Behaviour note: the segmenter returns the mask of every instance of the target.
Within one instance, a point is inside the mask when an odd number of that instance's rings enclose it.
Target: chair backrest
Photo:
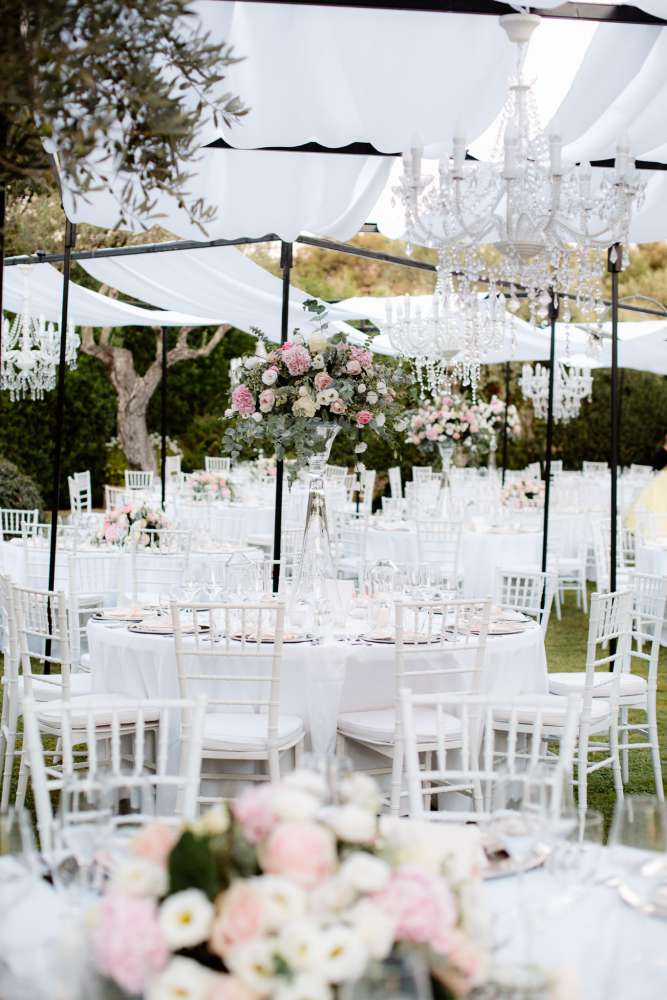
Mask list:
[[[526,470],[528,476],[530,477],[539,479],[541,476],[541,470],[539,462],[532,462],[527,465]]]
[[[4,667],[2,679],[3,701],[3,709],[5,698],[13,698],[17,693],[19,670],[19,644],[13,593],[13,586],[10,576],[0,574],[0,645],[4,659]]]
[[[557,460],[551,459],[550,466],[552,475],[561,473],[563,470],[563,460]]]
[[[181,697],[194,698],[202,691],[208,695],[208,704],[213,710],[223,708],[239,712],[257,711],[266,722],[266,737],[270,749],[278,745],[278,737],[280,677],[282,664],[285,605],[281,601],[268,600],[255,602],[213,602],[203,603],[171,602],[171,610],[180,692]],[[238,665],[239,659],[247,659],[248,667],[244,669]],[[196,623],[198,629],[192,632],[192,623]]]
[[[571,772],[577,720],[577,696],[568,696],[563,708],[555,708],[551,697],[530,694],[507,697],[474,693],[451,692],[432,694],[419,694],[403,688],[400,699],[410,816],[422,820],[451,822],[488,820],[493,806],[495,788],[500,781],[535,782],[551,787],[549,807],[557,815],[560,810],[562,789]],[[436,748],[431,753],[432,767],[421,768],[416,734],[415,713],[426,708],[435,714]],[[450,808],[431,808],[435,801],[442,805],[442,795],[471,792],[472,811]],[[557,756],[546,757],[546,735],[556,722],[560,734]],[[452,740],[452,718],[457,719],[460,726]],[[538,774],[541,766],[545,773]]]
[[[366,560],[368,522],[368,515],[361,509],[359,515],[341,511],[334,511],[334,531],[336,558],[339,565],[342,560],[352,561],[356,564],[359,578],[361,578]]]
[[[372,509],[376,476],[376,470],[365,469],[361,476],[360,501],[360,506],[366,513],[370,514]]]
[[[37,509],[24,509],[0,508],[0,538],[20,537],[34,534],[35,529],[38,522],[39,512]]]
[[[608,593],[595,593],[591,596],[585,673],[581,714],[581,724],[590,724],[592,720],[592,705],[597,671],[603,671],[609,678],[608,691],[610,699],[617,698],[621,671],[627,668],[630,653],[633,609],[633,595],[630,589]]]
[[[495,573],[494,594],[494,602],[504,608],[524,613],[534,619],[540,626],[544,635],[546,634],[556,587],[556,578],[554,574],[532,571],[505,569],[497,568]]]
[[[609,470],[608,462],[590,461],[582,461],[582,470],[585,475],[594,474],[592,475],[606,474]]]
[[[181,472],[182,455],[167,455],[165,458],[165,473],[168,478],[172,477],[176,478],[180,476]]]
[[[101,612],[105,606],[113,606],[117,603],[121,590],[122,558],[118,552],[68,556],[68,579],[67,598],[68,602],[72,663],[75,668],[81,663],[81,640],[85,633],[88,619],[97,612]]]
[[[105,484],[104,488],[105,506],[106,511],[114,510],[127,504],[134,502],[135,499],[129,491],[125,488],[112,486]]]
[[[281,560],[286,579],[293,579],[298,567],[303,549],[304,529],[302,525],[287,525],[282,528],[281,537]]]
[[[90,471],[86,471],[68,476],[68,483],[70,506],[72,514],[77,514],[91,511],[92,497],[91,478]]]
[[[648,688],[653,693],[657,690],[658,670],[662,636],[665,619],[667,600],[667,577],[656,575],[636,573],[631,574],[631,584],[633,600],[632,630],[629,667],[642,664],[648,666]],[[648,651],[644,649],[648,643]]]
[[[630,465],[629,472],[633,475],[650,477],[653,471],[651,465],[647,465],[635,463]]]
[[[389,468],[388,472],[391,497],[395,499],[402,499],[403,495],[401,468],[398,466]]]
[[[177,790],[175,811],[160,820],[173,822],[179,817],[192,821],[196,816],[200,776],[206,698],[133,701],[122,699],[115,705],[105,701],[96,705],[93,695],[82,708],[76,701],[63,704],[53,711],[51,720],[61,733],[61,774],[47,767],[37,714],[39,705],[31,699],[26,699],[24,707],[25,735],[42,852],[54,847],[55,821],[50,794],[74,786],[83,794],[94,789],[103,789],[111,794],[141,789],[155,796],[160,789]],[[154,810],[150,813],[116,816],[114,824],[122,828],[123,821],[134,824],[157,819]],[[62,801],[60,820],[76,821],[76,815],[66,810],[77,801],[77,796],[68,796]],[[169,749],[175,742],[179,747],[179,761],[176,767],[169,762]],[[133,738],[129,761],[121,739],[128,734]],[[98,753],[100,730],[109,749],[109,754]],[[151,754],[152,736],[156,729],[155,754]],[[82,747],[86,751],[82,764]]]
[[[438,475],[433,470],[431,466],[412,466],[412,481],[415,483],[426,482]]]
[[[33,697],[33,679],[38,676],[41,684],[50,686],[54,697],[69,701],[71,693],[70,676],[72,659],[66,597],[64,593],[20,587],[13,587],[13,601],[19,647],[20,663],[24,689],[26,697]],[[50,666],[50,674],[34,674],[32,658]]]
[[[436,563],[449,573],[457,573],[459,568],[460,551],[462,531],[462,522],[458,521],[430,520],[417,520],[416,524],[418,560],[420,564]]]
[[[136,601],[143,599],[156,599],[162,594],[170,593],[182,586],[189,562],[189,553],[176,550],[167,551],[158,549],[144,548],[133,545],[130,552],[131,574],[131,600]]]
[[[126,489],[135,490],[149,490],[153,487],[154,473],[152,470],[131,470],[127,469],[125,472],[125,485]]]
[[[325,478],[328,480],[343,481],[348,473],[347,467],[345,466],[326,465],[325,470]]]
[[[608,527],[609,519],[594,517],[590,521],[596,576],[596,585],[599,592],[609,589],[610,575],[610,544]]]
[[[231,457],[209,456],[205,456],[205,471],[210,472],[229,473],[231,469]]]

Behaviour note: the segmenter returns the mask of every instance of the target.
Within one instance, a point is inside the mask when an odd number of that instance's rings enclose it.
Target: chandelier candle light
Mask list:
[[[602,252],[617,242],[627,247],[632,209],[644,192],[627,140],[618,142],[614,168],[592,171],[589,163],[567,164],[563,161],[561,136],[543,132],[532,89],[523,72],[527,45],[541,18],[530,14],[502,15],[499,22],[517,51],[516,74],[510,85],[491,161],[466,161],[466,138],[455,136],[451,155],[440,160],[436,178],[422,174],[422,150],[416,147],[403,155],[403,173],[395,192],[404,206],[407,240],[439,250],[440,290],[447,300],[455,296],[469,304],[478,293],[478,282],[487,282],[491,299],[508,288],[507,308],[514,312],[519,308],[518,288],[525,289],[531,323],[542,323],[547,320],[550,292],[574,294],[578,308],[599,323],[603,314],[602,284],[605,262]],[[563,320],[569,321],[569,300],[564,299]],[[481,254],[483,244],[492,244],[496,253]]]
[[[556,421],[568,422],[578,416],[584,399],[591,400],[593,379],[590,369],[569,366],[559,363],[554,374],[553,416]],[[536,417],[547,420],[548,412],[549,384],[549,369],[538,363],[534,368],[529,364],[523,365],[520,387],[524,398],[531,400]]]

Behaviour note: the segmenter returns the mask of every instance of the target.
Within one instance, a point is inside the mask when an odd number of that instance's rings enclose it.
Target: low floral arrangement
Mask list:
[[[254,356],[246,358],[240,371],[241,380],[232,391],[231,406],[224,415],[231,421],[224,434],[225,453],[237,460],[243,447],[253,444],[274,452],[278,460],[295,458],[289,474],[293,479],[311,456],[323,451],[322,426],[350,430],[373,430],[385,434],[405,429],[394,389],[407,377],[400,367],[391,370],[377,362],[368,348],[349,344],[343,334],[325,337],[324,307],[311,300],[303,305],[317,316],[320,328],[306,338],[296,330],[291,339],[276,349],[267,344],[261,331],[253,331],[265,343],[266,357]],[[359,455],[366,450],[367,444],[361,440],[354,448]]]
[[[250,477],[253,481],[262,482],[276,477],[277,461],[275,456],[265,456],[261,454],[249,464],[249,469]]]
[[[226,475],[222,473],[205,471],[198,471],[189,476],[188,485],[194,501],[222,500],[233,500],[233,489],[231,483]]]
[[[483,980],[487,966],[488,927],[479,891],[482,857],[477,830],[378,819],[380,800],[375,782],[358,773],[340,782],[340,805],[327,805],[326,787],[320,775],[297,770],[278,785],[260,785],[241,794],[230,807],[220,804],[180,831],[161,825],[148,826],[131,842],[128,856],[116,867],[106,893],[93,915],[92,939],[95,967],[126,993],[156,1000],[178,997],[188,1000],[332,1000],[338,987],[363,975],[370,962],[384,960],[396,948],[416,949],[427,962],[441,997],[463,997]]]
[[[525,478],[511,483],[502,490],[502,504],[512,507],[525,507],[532,508],[544,506],[545,485],[543,481],[535,478]]]
[[[144,547],[149,547],[154,544],[154,536],[146,533],[144,529],[165,529],[170,527],[170,523],[161,511],[152,509],[143,504],[137,506],[127,505],[106,512],[102,526],[95,538],[96,544],[121,545],[130,540]]]

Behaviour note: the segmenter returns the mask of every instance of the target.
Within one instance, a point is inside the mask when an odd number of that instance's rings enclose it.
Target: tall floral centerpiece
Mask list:
[[[363,438],[369,431],[390,434],[403,427],[396,398],[396,387],[404,378],[401,369],[390,370],[377,362],[369,348],[350,344],[341,333],[327,339],[324,306],[310,300],[305,305],[315,316],[319,328],[307,336],[295,331],[291,339],[277,348],[266,344],[265,356],[251,356],[244,361],[226,416],[230,421],[224,436],[227,454],[237,459],[242,448],[253,444],[274,452],[278,460],[291,458],[290,481],[294,480],[301,469],[308,468],[309,493],[303,549],[293,595],[308,594],[310,600],[317,602],[327,589],[322,582],[336,578],[328,535],[324,491],[324,470],[335,437],[341,429],[361,431],[361,439],[355,446],[355,453],[362,454],[368,446]],[[263,341],[263,333],[255,331]]]
[[[480,430],[479,417],[476,406],[470,403],[461,395],[443,395],[437,402],[425,402],[410,415],[407,442],[414,445],[426,456],[430,456],[437,450],[440,456],[443,473],[443,484],[448,477],[453,457],[456,449],[462,452],[469,450]]]
[[[489,466],[495,469],[495,456],[498,438],[503,434],[506,419],[508,439],[513,439],[519,436],[521,432],[521,424],[517,407],[513,404],[507,405],[507,414],[505,401],[494,394],[489,400],[478,400],[473,409],[477,412],[479,429],[477,437],[477,448],[484,452],[488,451],[489,461]]]
[[[188,485],[193,499],[196,502],[219,500],[233,500],[233,492],[232,485],[227,474],[200,470],[192,474],[188,481]]]

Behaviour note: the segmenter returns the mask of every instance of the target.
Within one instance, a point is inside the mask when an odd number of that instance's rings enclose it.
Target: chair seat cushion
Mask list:
[[[585,671],[569,673],[557,673],[549,674],[549,688],[551,693],[561,695],[583,693],[585,682]],[[647,692],[647,682],[643,677],[630,673],[621,673],[619,691],[621,697],[641,696]],[[596,672],[594,678],[593,697],[600,698],[608,697],[611,693],[611,680],[613,675],[607,672]]]
[[[62,698],[63,693],[61,683],[49,683],[48,681],[37,678],[33,678],[32,685],[32,695],[35,701],[46,702]],[[91,690],[91,675],[88,673],[70,673],[70,682],[71,694],[74,696],[80,696],[89,694]]]
[[[390,744],[394,742],[395,724],[395,710],[392,708],[380,709],[344,713],[338,716],[338,730],[345,736],[367,742],[382,744]],[[418,742],[430,742],[436,739],[437,731],[436,712],[426,707],[421,707],[414,710],[414,722]],[[455,739],[461,734],[461,722],[454,716],[443,712],[444,732],[446,737]]]
[[[83,653],[80,657],[80,665],[82,670],[89,671],[91,670],[91,658],[90,653]]]
[[[204,723],[204,749],[236,751],[242,752],[268,749],[268,715],[245,712],[207,713]],[[291,746],[298,742],[304,734],[303,720],[298,716],[285,715],[278,718],[278,742],[281,747]]]
[[[121,724],[128,724],[136,721],[136,700],[119,694],[109,693],[96,693],[73,697],[70,703],[74,709],[71,716],[73,729],[83,729],[86,725],[87,715],[83,713],[93,708],[98,710],[95,715],[96,727],[110,726],[112,718],[112,709],[120,708],[118,717]],[[37,716],[39,722],[45,725],[59,728],[61,724],[61,713],[64,702],[59,699],[49,702],[39,709]],[[157,711],[144,710],[144,721],[156,721],[160,715]],[[81,714],[77,713],[76,708],[81,709]]]
[[[542,725],[549,727],[560,727],[564,725],[567,706],[567,699],[560,695],[552,694],[548,697],[553,704],[553,708],[549,707],[542,712]],[[517,721],[519,725],[530,725],[534,722],[537,712],[535,708],[527,707],[520,710],[517,714]],[[592,703],[591,716],[594,721],[608,717],[608,705],[602,700]],[[494,721],[501,723],[509,723],[511,709],[502,707],[494,709]],[[568,694],[575,693],[569,690]]]

